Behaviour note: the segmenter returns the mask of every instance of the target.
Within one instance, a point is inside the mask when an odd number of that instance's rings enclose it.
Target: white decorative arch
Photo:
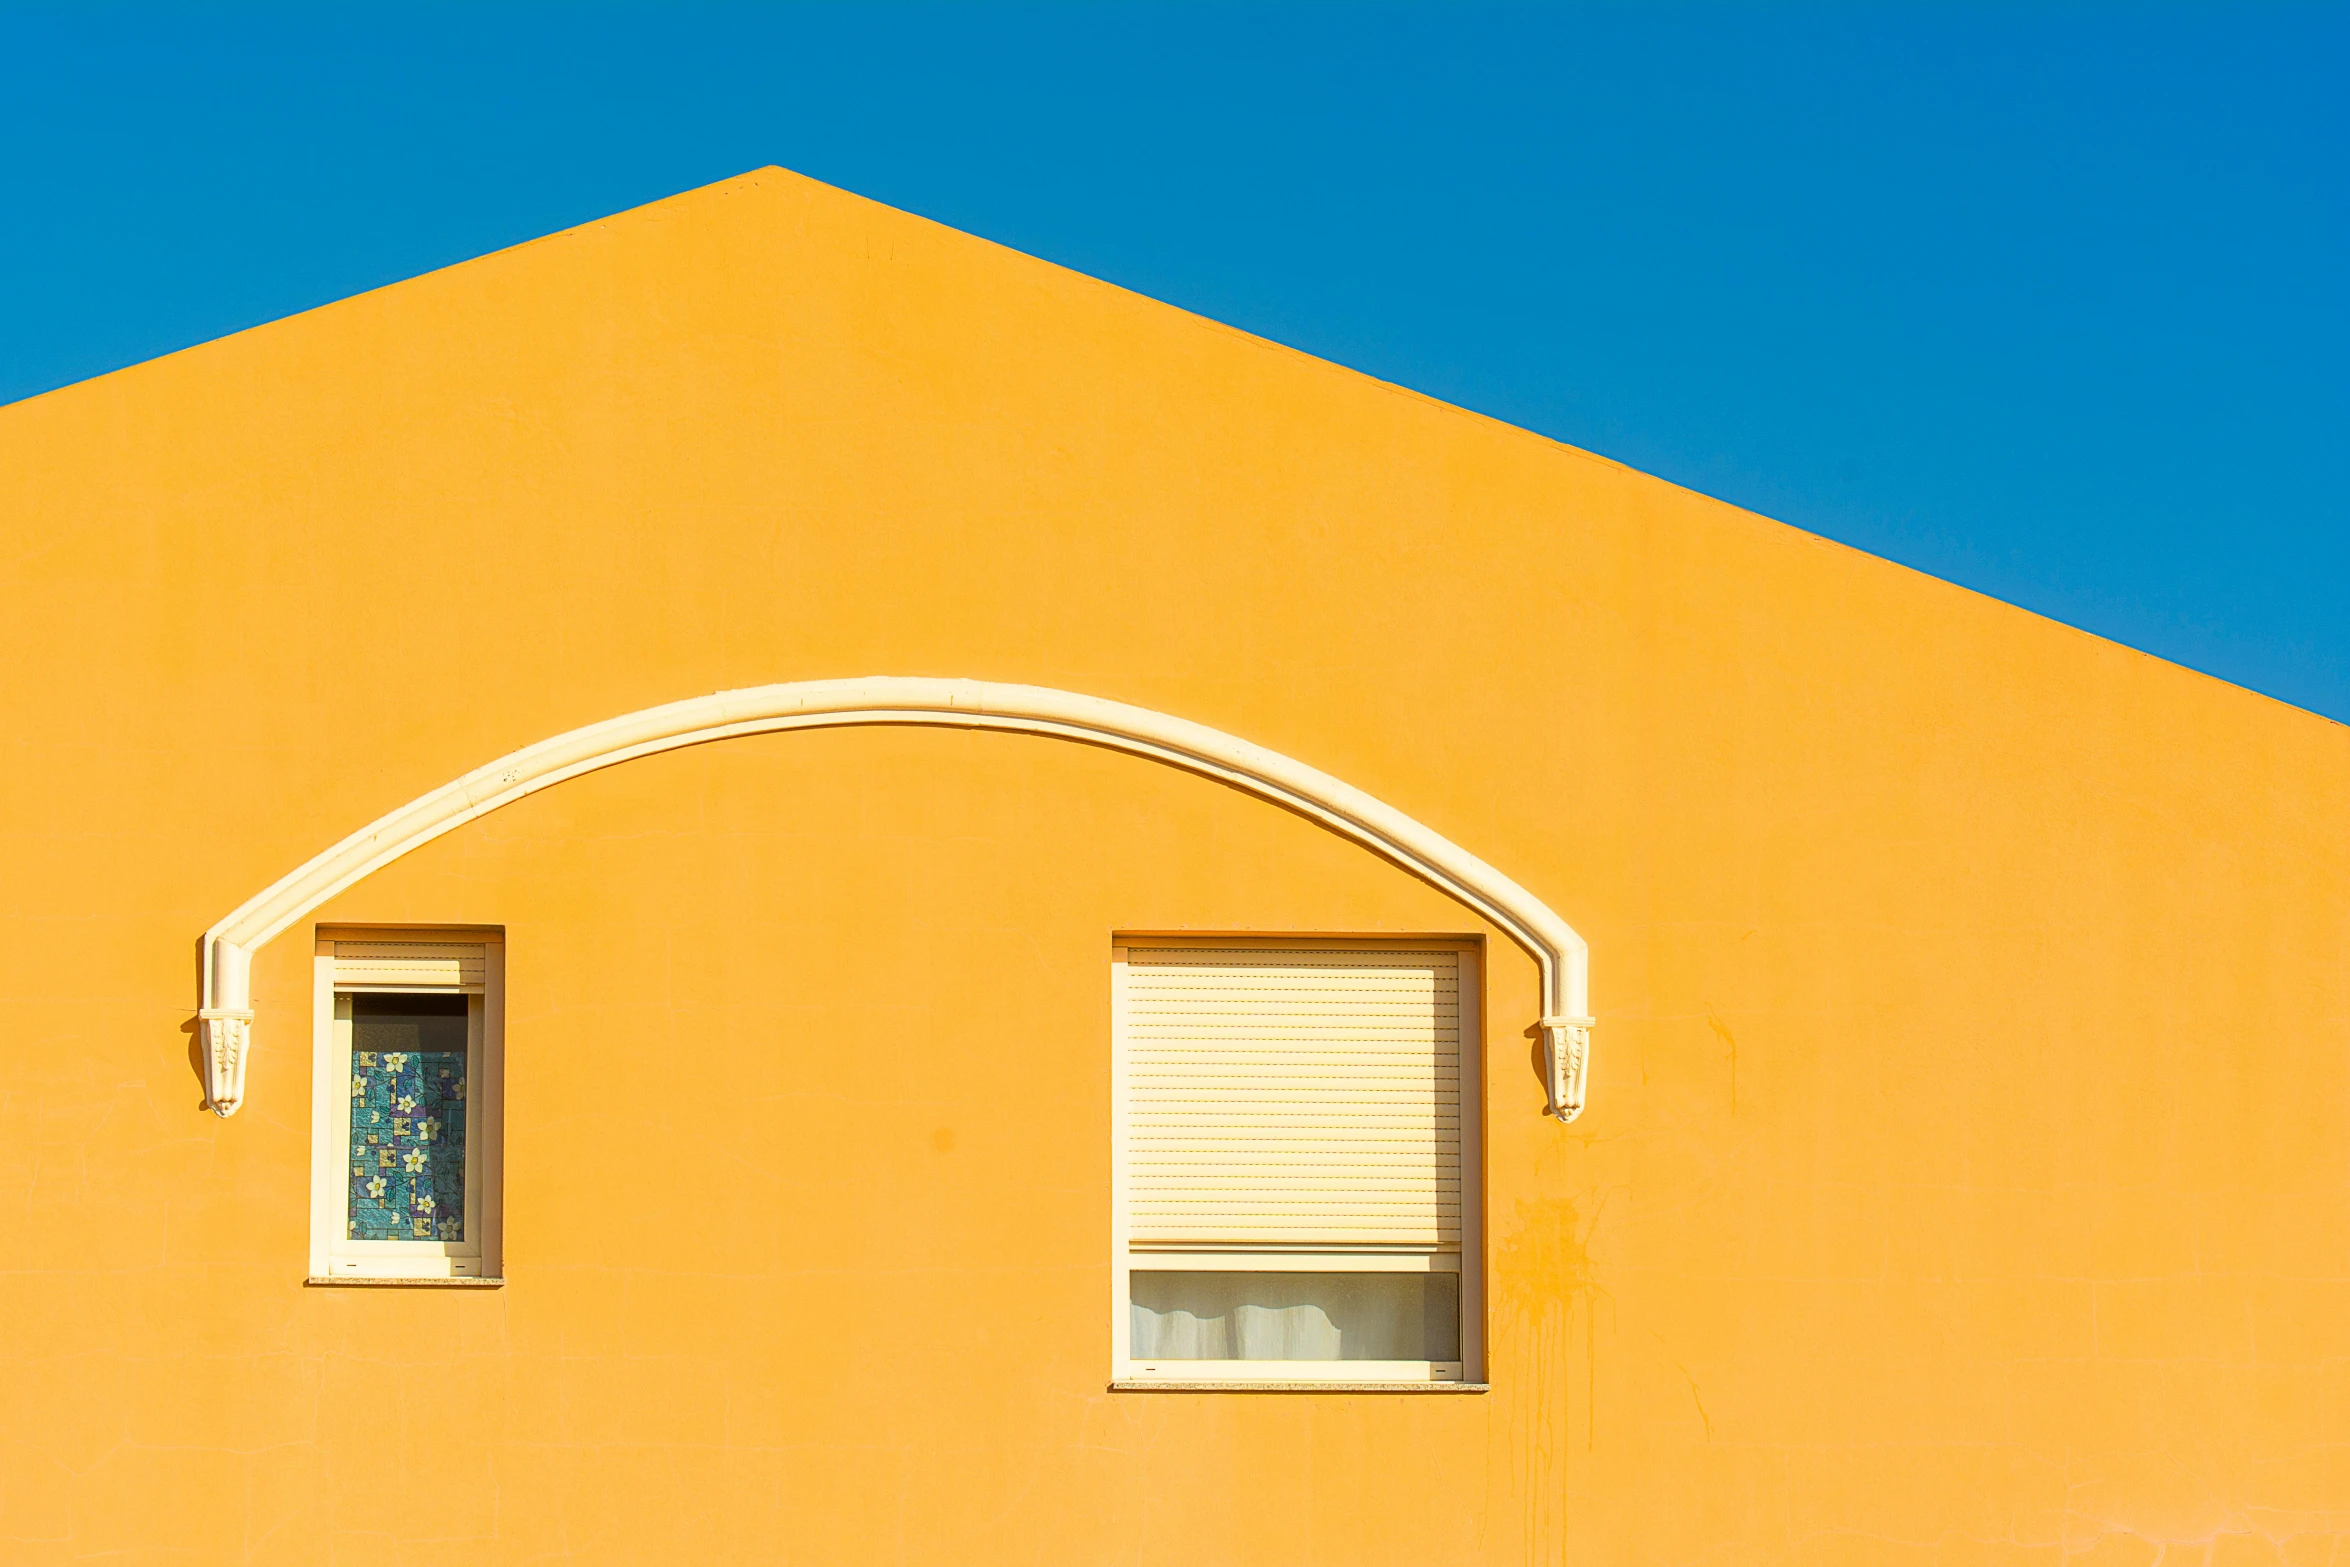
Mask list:
[[[204,934],[200,1013],[208,1101],[223,1118],[241,1106],[251,1026],[250,969],[252,952],[364,877],[455,827],[566,779],[642,756],[734,736],[861,724],[929,725],[1035,733],[1104,746],[1212,777],[1303,814],[1391,860],[1473,909],[1524,947],[1540,966],[1551,1113],[1570,1121],[1582,1110],[1589,1035],[1586,943],[1556,913],[1510,878],[1415,820],[1326,773],[1208,727],[1135,706],[1042,687],[968,680],[878,677],[765,685],[672,703],[590,725],[523,748],[395,810],[335,845],[254,896]]]

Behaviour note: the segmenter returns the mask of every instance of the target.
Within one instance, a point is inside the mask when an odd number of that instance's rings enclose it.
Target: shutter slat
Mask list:
[[[1128,1228],[1137,1241],[1458,1244],[1462,1195],[1460,964],[1452,951],[1130,948],[1123,971]]]

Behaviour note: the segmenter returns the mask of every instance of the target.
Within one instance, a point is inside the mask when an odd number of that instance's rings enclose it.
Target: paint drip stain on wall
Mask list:
[[[1517,1201],[1513,1223],[1495,1251],[1494,1276],[1501,1327],[1524,1338],[1523,1362],[1531,1367],[1535,1407],[1525,1427],[1530,1438],[1515,1454],[1520,1494],[1526,1505],[1525,1534],[1530,1561],[1548,1555],[1542,1542],[1563,1543],[1566,1518],[1565,1465],[1572,1443],[1571,1353],[1579,1322],[1583,1346],[1583,1443],[1588,1452],[1596,1437],[1596,1302],[1607,1293],[1598,1283],[1589,1244],[1605,1204],[1603,1197],[1587,1221],[1571,1199],[1552,1197]]]

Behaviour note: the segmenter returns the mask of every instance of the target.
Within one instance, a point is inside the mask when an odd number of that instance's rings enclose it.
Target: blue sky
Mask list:
[[[0,4],[0,402],[19,398],[754,167],[774,162],[1555,437],[2317,711],[2350,721],[2350,6],[855,6],[28,6]]]

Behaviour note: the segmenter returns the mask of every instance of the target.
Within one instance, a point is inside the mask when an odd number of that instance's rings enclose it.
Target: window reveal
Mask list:
[[[1151,942],[1135,939],[1112,952],[1117,1072],[1117,1377],[1123,1381],[1467,1382],[1480,1362],[1475,1181],[1476,952],[1472,944]]]
[[[320,930],[317,939],[311,1275],[313,1282],[491,1281],[500,1273],[500,1178],[499,1096],[503,1025],[503,942],[499,932],[475,928],[460,931]]]

